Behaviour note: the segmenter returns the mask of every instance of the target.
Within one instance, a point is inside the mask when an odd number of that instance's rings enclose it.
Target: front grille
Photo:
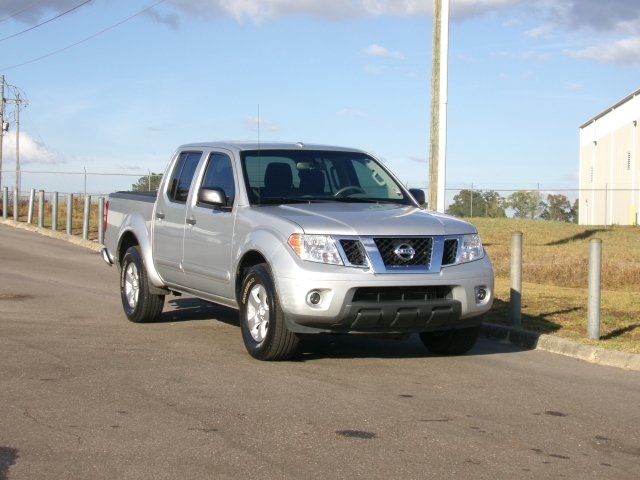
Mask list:
[[[355,266],[366,266],[366,259],[363,246],[359,240],[340,240],[340,243],[349,263]]]
[[[458,239],[447,239],[444,243],[444,249],[443,254],[442,265],[450,265],[456,262],[458,246]]]
[[[451,288],[446,286],[412,286],[408,287],[365,287],[359,288],[354,292],[353,303],[364,302],[374,302],[376,303],[389,302],[420,301],[441,300],[448,298],[451,292]]]
[[[394,267],[417,266],[427,267],[430,265],[433,243],[432,238],[373,238],[386,267]],[[413,258],[403,258],[395,253],[395,250],[402,246],[412,247],[415,251]]]

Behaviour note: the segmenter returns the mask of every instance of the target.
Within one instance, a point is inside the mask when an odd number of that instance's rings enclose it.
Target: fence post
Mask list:
[[[590,339],[600,340],[601,291],[601,271],[602,249],[602,239],[593,239],[590,241],[589,254],[589,272],[588,283],[589,287],[588,312],[588,335]]]
[[[45,191],[43,190],[39,190],[38,195],[38,227],[40,228],[44,228],[44,224],[45,202]]]
[[[13,218],[15,222],[19,222],[19,191],[18,189],[14,189],[13,204]]]
[[[522,262],[523,236],[523,232],[515,232],[512,234],[511,251],[511,276],[510,299],[510,304],[512,325],[518,328],[522,326],[521,308],[522,302]]]
[[[98,243],[102,245],[104,242],[104,234],[105,236],[104,227],[104,219],[105,201],[104,197],[100,197],[98,204]]]
[[[33,219],[33,214],[35,198],[35,190],[33,187],[30,191],[28,206],[27,221],[27,223],[31,224]]]
[[[89,224],[90,216],[91,200],[91,196],[85,195],[84,209],[83,218],[83,239],[88,241],[89,235]]]
[[[66,233],[71,236],[73,233],[72,229],[73,225],[72,226],[73,220],[73,194],[69,193],[67,197],[66,228]]]
[[[3,189],[2,205],[3,213],[3,219],[7,219],[8,215],[8,187],[4,186]]]
[[[58,217],[59,197],[58,192],[53,192],[52,201],[52,209],[51,224],[51,228],[54,232],[58,230]]]

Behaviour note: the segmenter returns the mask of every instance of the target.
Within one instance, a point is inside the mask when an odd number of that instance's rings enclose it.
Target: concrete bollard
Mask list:
[[[35,189],[32,188],[30,191],[28,206],[27,219],[27,223],[31,224],[33,220],[33,215],[35,199]]]
[[[104,244],[104,238],[105,234],[104,227],[104,219],[105,201],[104,197],[100,197],[98,205],[98,243],[102,245]]]
[[[4,186],[3,189],[2,205],[3,213],[3,219],[7,219],[8,215],[8,187]]]
[[[83,239],[88,240],[89,238],[89,224],[90,216],[91,200],[91,196],[85,195],[84,209],[83,216]]]
[[[588,287],[589,291],[588,304],[588,337],[592,339],[599,340],[600,336],[601,300],[601,273],[602,251],[602,240],[598,239],[591,239],[589,249],[589,266]]]
[[[45,194],[44,190],[39,190],[38,195],[38,227],[40,228],[44,228],[45,201]]]
[[[522,264],[523,242],[523,232],[516,232],[512,234],[511,249],[511,276],[510,299],[511,320],[514,327],[520,328],[522,325],[521,304],[522,306]]]
[[[51,227],[52,231],[58,231],[58,225],[59,203],[59,197],[58,192],[53,192],[52,197],[52,206]]]
[[[19,191],[16,189],[14,189],[13,204],[13,220],[16,222],[20,221],[19,220]]]
[[[69,193],[67,196],[67,201],[66,224],[66,232],[69,236],[73,234],[73,194]]]

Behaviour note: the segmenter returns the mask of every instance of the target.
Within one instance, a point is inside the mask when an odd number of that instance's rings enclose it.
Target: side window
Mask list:
[[[191,184],[196,170],[203,152],[182,152],[176,163],[169,185],[167,193],[170,199],[175,202],[186,202]]]
[[[223,190],[227,198],[227,206],[232,206],[235,198],[235,183],[231,160],[227,155],[220,153],[212,153],[209,157],[208,163],[202,183],[201,188],[208,188],[206,189],[218,188]]]

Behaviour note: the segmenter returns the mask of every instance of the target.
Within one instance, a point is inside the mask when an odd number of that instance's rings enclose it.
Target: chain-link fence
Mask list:
[[[587,189],[553,188],[526,188],[494,189],[478,187],[472,185],[468,187],[446,188],[446,212],[455,216],[469,218],[479,217],[500,218],[521,218],[567,222],[589,225],[640,225],[640,189],[603,186],[599,188]],[[428,199],[428,188],[423,188],[426,193]]]
[[[627,188],[605,185],[593,189],[549,188],[539,185],[534,188],[508,188],[492,189],[473,185],[446,189],[446,212],[459,217],[524,218],[577,223],[591,225],[638,225],[640,221],[640,188]],[[20,174],[21,198],[28,196],[30,188],[43,189],[47,192],[74,193],[96,197],[120,190],[156,190],[163,174],[137,170],[130,173],[102,173],[83,170],[70,172],[23,170]],[[12,193],[16,184],[16,171],[3,171],[1,181]],[[428,187],[424,189],[428,199]]]

